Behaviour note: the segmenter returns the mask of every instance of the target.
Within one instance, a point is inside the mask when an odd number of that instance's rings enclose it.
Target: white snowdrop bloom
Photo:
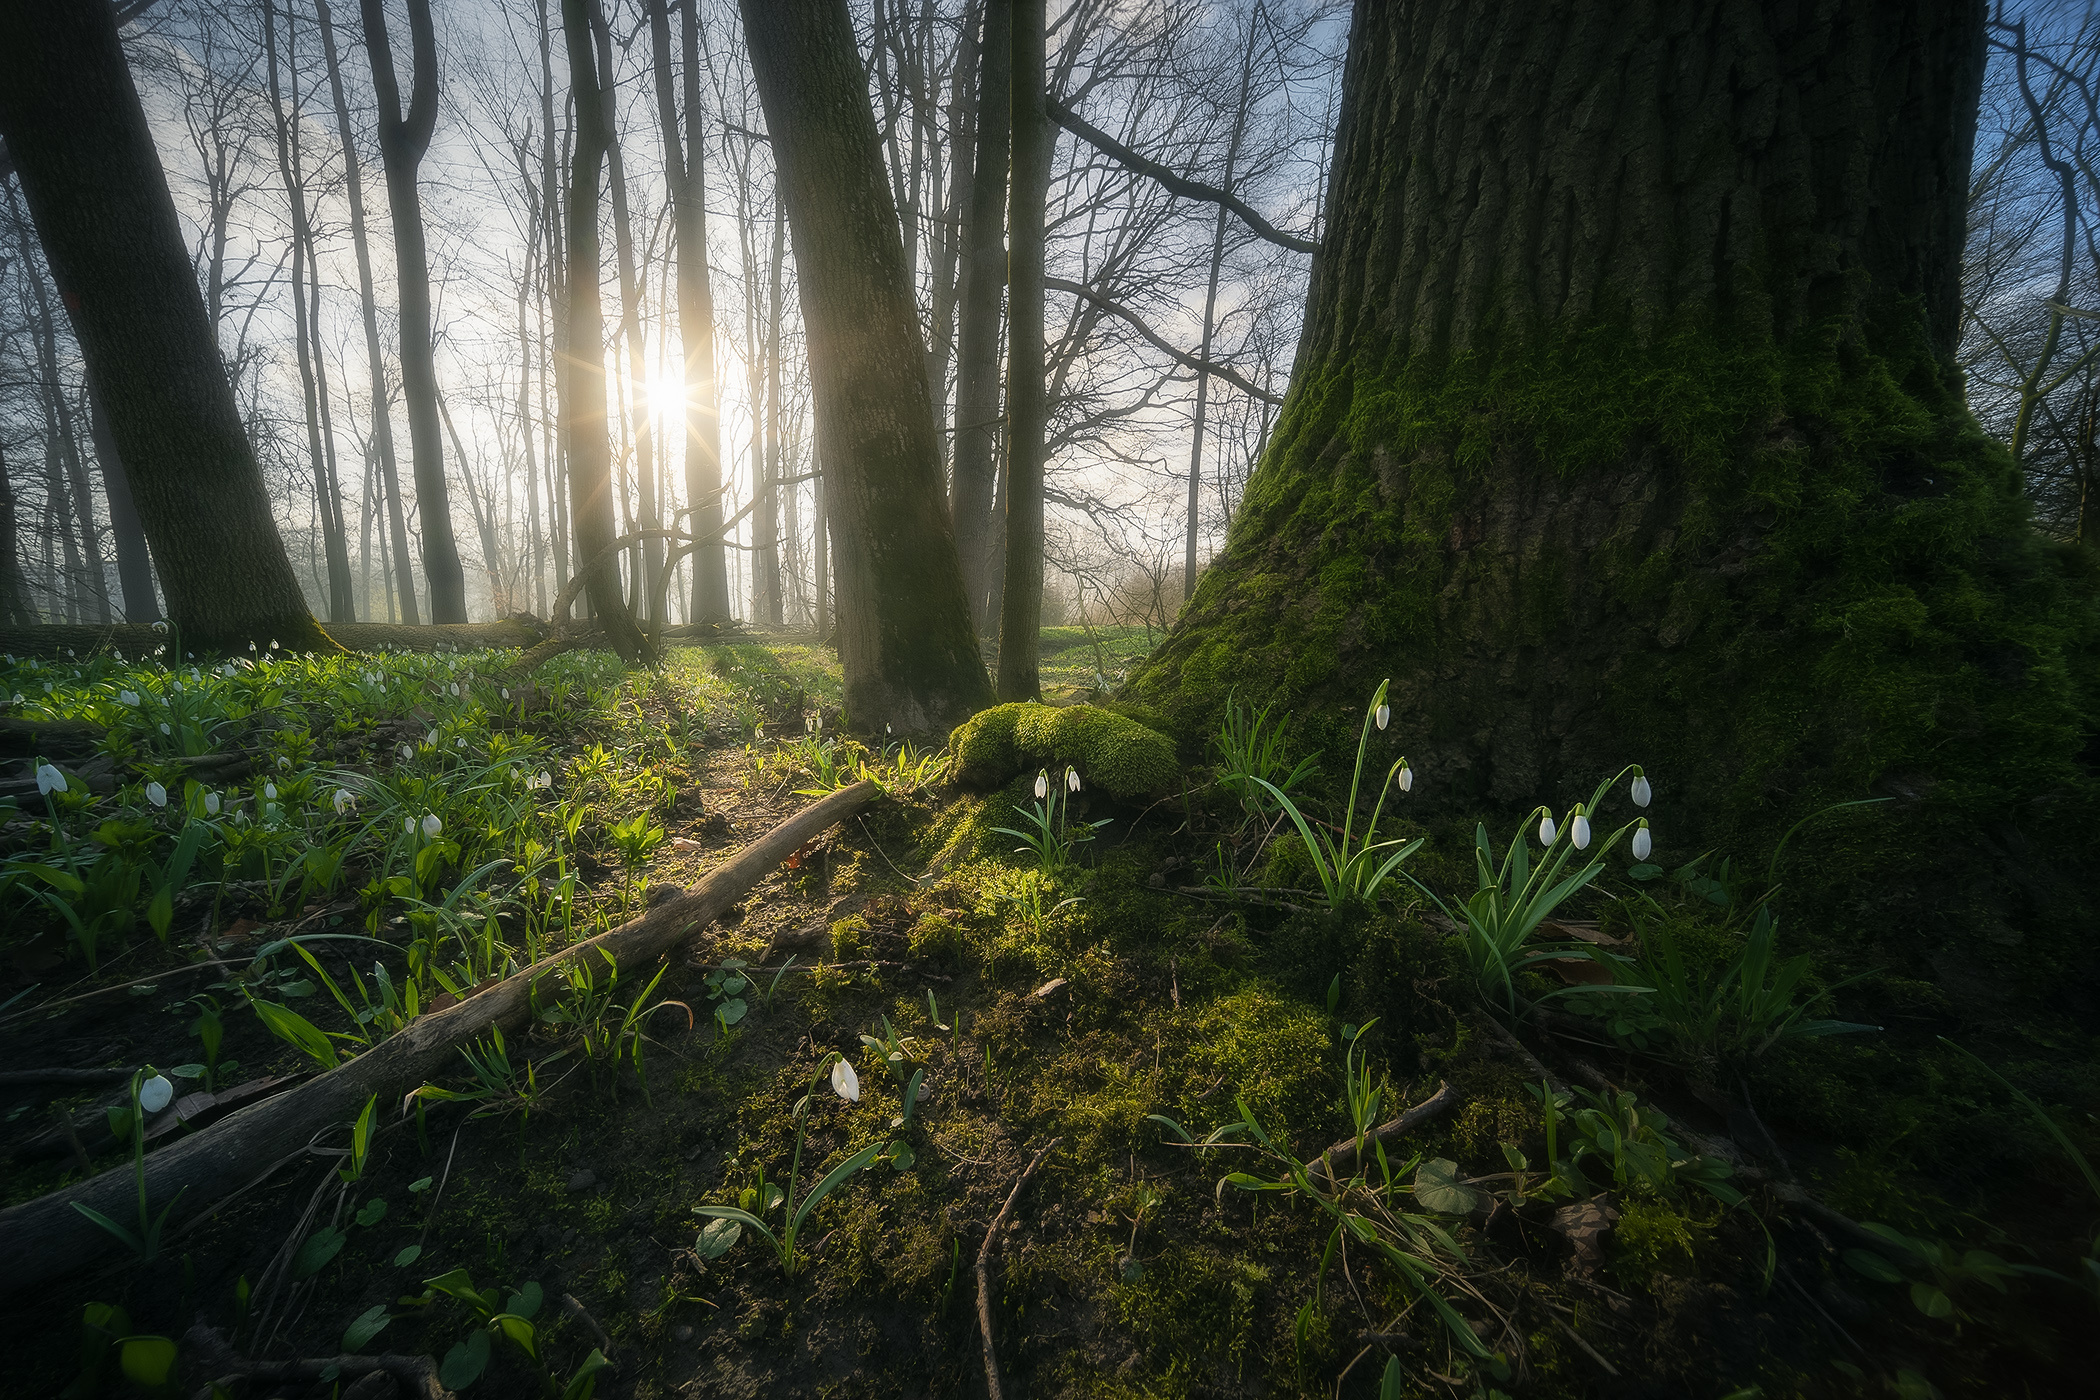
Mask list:
[[[1549,846],[1556,840],[1557,829],[1551,815],[1542,818],[1538,828],[1538,835],[1542,844]]]
[[[1638,775],[1631,781],[1630,794],[1635,805],[1644,808],[1651,804],[1653,790],[1644,775]]]
[[[247,649],[252,653],[257,650],[257,645],[252,639],[248,644]]]
[[[269,644],[270,650],[274,651],[280,649],[281,643],[274,637]]]
[[[276,761],[279,770],[290,771],[292,766],[290,761],[287,757],[279,756]]]
[[[860,1098],[860,1086],[857,1074],[850,1062],[842,1057],[834,1062],[830,1077],[832,1086],[841,1098],[857,1103]]]
[[[20,705],[26,702],[24,694],[19,691],[14,693],[13,698],[13,704]]]
[[[1644,824],[1636,830],[1630,846],[1635,859],[1646,861],[1652,852],[1652,839],[1648,827]]]
[[[53,792],[65,792],[68,786],[65,775],[55,766],[41,763],[36,767],[36,779],[40,795],[47,795]]]
[[[344,815],[354,808],[356,799],[353,793],[346,788],[339,788],[333,796],[332,802],[334,810],[339,816]]]
[[[412,746],[405,743],[399,746],[399,750],[401,757],[404,761],[412,760],[414,756],[414,751]]]
[[[501,691],[502,698],[507,701],[510,697],[510,690],[505,686]]]
[[[461,694],[461,689],[458,683],[454,682],[449,686],[449,691],[452,696],[457,697]]]
[[[1413,785],[1414,778],[1411,768],[1404,763],[1396,776],[1396,784],[1401,792],[1410,792]]]
[[[1570,830],[1571,840],[1577,850],[1586,849],[1591,839],[1590,825],[1585,815],[1579,809],[1572,821]]]
[[[456,738],[456,747],[464,750],[467,746],[467,740],[463,737]]]
[[[1068,766],[1066,774],[1066,785],[1068,792],[1075,793],[1079,792],[1082,786],[1080,776],[1077,772],[1076,768]]]
[[[221,798],[216,792],[206,793],[203,801],[206,812],[211,815],[218,815],[221,809]]]
[[[1040,772],[1034,786],[1034,794],[1037,800],[1046,799],[1048,791],[1048,782],[1046,770]]]
[[[145,1112],[154,1113],[166,1108],[173,1098],[173,1089],[169,1080],[157,1073],[139,1085],[139,1105]]]
[[[411,817],[404,817],[404,833],[413,835],[415,829],[415,820]]]
[[[278,790],[273,782],[266,781],[264,792],[266,801],[275,801],[278,797]]]
[[[550,772],[543,770],[538,774],[537,781],[537,786],[543,790],[550,789],[552,780]]]
[[[161,722],[158,727],[160,733],[164,736],[169,736],[172,732],[170,724],[166,722]]]
[[[1389,720],[1390,710],[1388,705],[1381,703],[1377,708],[1375,715],[1376,726],[1381,731],[1386,730]]]
[[[129,690],[120,691],[119,698],[120,702],[129,707],[138,708],[141,703],[141,699],[137,692]]]
[[[422,834],[427,838],[435,838],[442,831],[442,821],[434,814],[426,814],[421,823]]]
[[[156,807],[165,807],[167,802],[167,793],[165,787],[157,781],[149,781],[146,785],[144,790],[146,798]]]

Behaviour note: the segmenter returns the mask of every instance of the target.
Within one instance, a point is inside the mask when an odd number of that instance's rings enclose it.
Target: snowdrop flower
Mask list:
[[[456,738],[456,747],[464,750],[467,746],[467,740],[463,737]]]
[[[1644,775],[1637,774],[1631,783],[1630,794],[1635,805],[1644,808],[1651,804],[1653,790]]]
[[[279,756],[276,761],[280,770],[290,771],[292,765],[289,759],[283,756]]]
[[[502,698],[507,701],[510,697],[510,690],[505,686],[501,691]]]
[[[449,686],[449,691],[452,696],[457,697],[461,694],[459,683],[455,682]]]
[[[1634,834],[1631,844],[1632,854],[1636,859],[1646,861],[1652,852],[1652,839],[1648,826],[1644,820]]]
[[[281,644],[274,636],[269,645],[270,650],[274,651],[280,648]]]
[[[345,815],[355,807],[355,795],[346,788],[339,788],[333,796],[332,804],[337,816]]]
[[[1066,774],[1066,786],[1069,793],[1078,793],[1081,789],[1081,779],[1075,768],[1068,766]]]
[[[48,795],[53,792],[67,792],[68,784],[64,775],[56,766],[40,763],[36,769],[36,779],[40,795]]]
[[[404,833],[413,835],[415,829],[415,822],[413,818],[409,817],[404,817]]]
[[[860,1086],[857,1074],[849,1061],[841,1057],[833,1063],[830,1077],[832,1086],[841,1098],[857,1103],[860,1098]]]
[[[1396,777],[1396,784],[1403,793],[1411,791],[1414,779],[1411,768],[1404,760]]]
[[[119,698],[120,702],[129,707],[138,708],[141,703],[140,697],[136,692],[129,690],[120,691]]]
[[[1571,822],[1570,833],[1572,843],[1577,850],[1586,849],[1591,839],[1590,824],[1579,805]]]
[[[1387,728],[1390,712],[1389,706],[1382,702],[1375,711],[1375,719],[1377,728],[1382,732]]]
[[[255,642],[252,639],[248,644],[248,650],[252,653],[258,650]]]
[[[1040,771],[1034,786],[1034,794],[1037,800],[1042,800],[1047,797],[1048,787],[1047,770]]]
[[[399,746],[399,750],[401,757],[404,761],[412,760],[414,756],[414,751],[412,746],[405,743]]]
[[[165,633],[168,629],[168,623],[164,620],[158,620],[151,624],[152,630],[161,633]]]
[[[1556,840],[1557,828],[1550,814],[1542,817],[1538,830],[1538,837],[1542,844],[1549,846]]]
[[[159,732],[164,736],[169,736],[172,732],[170,724],[164,721],[159,724]]]
[[[426,814],[421,823],[422,834],[427,838],[435,838],[442,831],[442,821],[434,814]]]
[[[139,1106],[148,1113],[160,1112],[173,1100],[173,1089],[169,1080],[156,1073],[141,1084],[139,1090]]]
[[[537,787],[542,790],[551,789],[551,774],[546,770],[542,770],[537,776]]]
[[[275,801],[278,797],[278,791],[273,782],[266,781],[264,792],[266,801]]]
[[[13,696],[13,704],[20,705],[25,703],[25,697],[22,692],[16,691]]]
[[[216,792],[206,793],[203,801],[206,812],[211,815],[218,815],[221,809],[221,798]]]
[[[167,802],[167,793],[165,787],[157,781],[149,781],[145,788],[145,797],[156,807],[165,807]]]

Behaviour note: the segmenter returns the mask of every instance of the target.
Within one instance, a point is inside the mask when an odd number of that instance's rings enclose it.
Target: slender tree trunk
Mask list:
[[[315,0],[332,99],[343,151],[351,233],[358,271],[362,319],[371,384],[372,454],[380,469],[386,520],[396,572],[392,575],[393,591],[400,598],[401,620],[412,626],[419,621],[391,420],[392,394],[388,386],[374,291],[360,161],[341,75],[330,6],[323,0]]]
[[[567,195],[568,309],[562,416],[568,445],[572,525],[594,615],[624,660],[653,660],[653,653],[622,600],[615,543],[605,356],[599,286],[598,190],[609,140],[590,19],[591,0],[562,0],[563,27],[575,105],[576,136]]]
[[[308,282],[314,247],[296,128],[299,116],[295,69],[289,117],[280,72],[275,0],[263,0],[263,27],[267,89],[271,103],[278,168],[291,216],[295,356],[299,374],[319,524],[323,535],[330,623],[356,620],[341,505],[333,470],[332,447],[324,442],[325,380],[318,361],[318,273],[313,274],[311,303]],[[287,59],[296,63],[289,7],[285,39]]]
[[[975,127],[975,91],[981,58],[978,37],[983,0],[968,0],[963,15],[963,36],[953,68],[948,108],[950,123],[944,195],[938,200],[931,274],[929,354],[929,385],[933,398],[937,431],[952,462],[953,438],[950,428],[948,380],[955,353],[959,263],[969,232],[967,206],[974,192]],[[943,166],[935,164],[937,179]]]
[[[101,395],[90,386],[90,432],[110,510],[112,536],[123,600],[124,620],[136,624],[149,624],[161,619],[147,542]]]
[[[782,385],[781,366],[781,328],[783,317],[783,267],[786,237],[785,205],[776,194],[768,292],[765,349],[766,394],[763,462],[758,507],[754,514],[754,567],[760,601],[759,620],[779,627],[783,622],[783,596],[780,540],[781,448]]]
[[[1001,572],[1000,539],[994,509],[999,477],[1001,308],[1007,273],[1005,235],[1010,132],[1012,0],[986,0],[975,106],[977,116],[968,220],[969,241],[958,326],[958,358],[951,511],[975,625],[982,636],[995,635],[998,614],[993,605],[994,581]]]
[[[826,458],[821,435],[813,435],[813,600],[814,630],[820,646],[830,638],[831,626],[827,548],[827,525],[825,501],[825,478]]]
[[[527,314],[527,299],[532,280],[533,248],[539,235],[536,228],[528,245],[525,271],[517,280],[515,296],[520,365],[518,404],[519,434],[525,462],[525,485],[529,563],[532,579],[533,610],[536,617],[546,617],[547,603],[539,506],[539,484],[533,444],[536,422],[532,410],[532,384],[536,345],[530,333]]]
[[[1202,460],[1207,421],[1210,376],[1207,370],[1197,370],[1197,397],[1193,423],[1186,511],[1183,592],[1184,601],[1193,596],[1197,571]],[[1240,81],[1220,188],[1232,195],[1235,173],[1248,111],[1259,8],[1251,12]],[[1218,292],[1229,210],[1221,203],[1216,212],[1198,359],[1204,364],[1210,363]]]
[[[683,434],[685,474],[691,533],[698,539],[719,533],[723,519],[719,395],[715,361],[714,310],[708,257],[705,200],[705,133],[701,95],[697,5],[680,5],[686,137],[682,143],[674,96],[667,0],[652,0],[649,6],[656,97],[674,213],[677,307],[684,368]],[[702,545],[694,552],[690,620],[722,623],[730,618],[725,545],[718,541]]]
[[[4,446],[0,446],[0,621],[8,625],[29,625],[37,620],[20,554],[17,514],[17,500],[4,452]]]
[[[849,722],[862,731],[924,733],[951,725],[989,700],[989,687],[977,654],[947,512],[921,339],[903,250],[845,0],[790,6],[743,0],[742,13],[797,258],[797,286],[808,337],[817,432],[827,448],[827,506],[837,558],[840,650]]]
[[[152,135],[129,74],[110,6],[0,0],[0,131],[12,155],[53,274],[68,303],[90,376],[105,393],[111,428],[167,593],[168,608],[189,649],[201,651],[274,638],[295,649],[334,650],[311,616],[281,540],[205,310]]]
[[[1043,588],[1045,427],[1046,415],[1043,291],[1044,229],[1052,138],[1045,102],[1047,21],[1044,0],[1016,0],[1012,21],[1012,172],[1010,208],[1008,410],[1004,585],[1001,613],[997,694],[1004,701],[1040,699],[1038,649]]]
[[[408,417],[421,532],[421,549],[434,623],[466,623],[464,574],[454,537],[438,410],[427,252],[417,173],[434,131],[438,93],[437,54],[429,0],[406,0],[412,43],[412,79],[409,105],[404,118],[382,0],[359,0],[379,111],[379,139],[389,198],[397,265],[403,393]]]

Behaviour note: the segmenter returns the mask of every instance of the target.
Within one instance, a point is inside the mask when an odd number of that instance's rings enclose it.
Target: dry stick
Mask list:
[[[216,1124],[146,1156],[148,1200],[174,1203],[179,1219],[198,1212],[247,1181],[257,1161],[271,1161],[309,1143],[317,1132],[352,1121],[373,1093],[394,1096],[456,1067],[456,1046],[499,1025],[516,1029],[531,1015],[531,988],[571,958],[602,949],[622,965],[639,966],[663,954],[725,912],[798,846],[878,799],[878,785],[865,780],[824,798],[778,826],[686,891],[610,931],[561,951],[451,1007],[426,1014],[363,1054],[287,1093],[236,1112]],[[0,1258],[15,1261],[0,1277],[0,1295],[16,1296],[115,1253],[119,1243],[73,1208],[76,1201],[117,1219],[138,1206],[132,1168],[128,1165],[0,1212]]]
[[[1366,1147],[1402,1136],[1424,1123],[1452,1109],[1459,1101],[1459,1094],[1446,1082],[1440,1082],[1437,1091],[1428,1099],[1385,1124],[1375,1127],[1364,1134],[1362,1145]],[[1343,1177],[1353,1173],[1359,1159],[1359,1141],[1353,1138],[1334,1144],[1319,1158],[1319,1166],[1332,1189]]]
[[[576,1320],[595,1336],[599,1343],[600,1352],[610,1360],[613,1347],[608,1335],[596,1320],[573,1294],[565,1292],[561,1299],[563,1310]]]
[[[185,1350],[204,1361],[203,1371],[218,1375],[195,1392],[195,1400],[207,1400],[216,1393],[232,1390],[243,1380],[270,1382],[315,1380],[332,1371],[347,1379],[378,1371],[389,1373],[400,1387],[419,1400],[454,1400],[453,1393],[443,1387],[435,1360],[426,1356],[386,1355],[373,1356],[345,1355],[333,1357],[278,1361],[252,1360],[235,1355],[220,1334],[199,1322],[184,1336]]]
[[[982,1335],[983,1355],[990,1400],[1003,1400],[993,1334],[990,1294],[990,1260],[996,1240],[1006,1224],[1019,1196],[1031,1177],[1050,1152],[1061,1143],[1061,1138],[1054,1138],[1037,1151],[1011,1190],[1003,1206],[987,1231],[976,1262],[979,1322]]]

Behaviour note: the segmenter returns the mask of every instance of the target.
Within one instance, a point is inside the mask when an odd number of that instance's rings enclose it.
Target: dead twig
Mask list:
[[[1014,1185],[1001,1209],[986,1232],[976,1263],[978,1316],[982,1337],[983,1355],[990,1400],[1004,1400],[994,1342],[991,1305],[990,1262],[996,1241],[1006,1225],[1018,1198],[1032,1176],[1051,1151],[1059,1145],[1061,1138],[1053,1138],[1037,1151]]]
[[[561,1301],[563,1310],[593,1335],[598,1342],[600,1352],[610,1360],[612,1352],[612,1343],[603,1328],[573,1294],[564,1292]]]
[[[439,1380],[437,1364],[432,1357],[388,1354],[375,1356],[345,1355],[331,1357],[267,1361],[245,1358],[233,1353],[221,1334],[199,1322],[184,1337],[185,1349],[202,1361],[201,1372],[215,1377],[194,1392],[194,1400],[208,1400],[216,1393],[230,1391],[243,1380],[270,1383],[317,1380],[325,1373],[333,1373],[348,1381],[378,1370],[391,1376],[399,1387],[418,1400],[456,1400]]]
[[[1363,1148],[1402,1136],[1430,1120],[1454,1108],[1460,1100],[1457,1092],[1446,1082],[1440,1082],[1438,1089],[1430,1098],[1403,1113],[1397,1118],[1366,1132],[1361,1140],[1353,1138],[1332,1145],[1320,1157],[1319,1166],[1332,1189],[1345,1175],[1353,1173]]]

